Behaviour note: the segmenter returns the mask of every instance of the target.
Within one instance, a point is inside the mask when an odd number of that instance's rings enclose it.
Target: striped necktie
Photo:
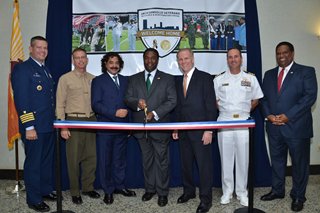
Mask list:
[[[118,82],[118,76],[116,75],[114,75],[113,78],[116,85],[119,90],[120,86]]]
[[[286,68],[282,68],[278,76],[277,85],[278,92],[280,92],[282,84],[283,77],[285,69]]]

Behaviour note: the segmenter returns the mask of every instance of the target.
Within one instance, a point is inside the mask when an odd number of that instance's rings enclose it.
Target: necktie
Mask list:
[[[186,97],[187,89],[187,81],[188,77],[187,74],[184,74],[183,81],[183,91],[184,97]]]
[[[282,83],[283,77],[285,68],[282,68],[278,76],[277,86],[278,90],[279,93],[282,85]]]
[[[49,78],[48,71],[47,73],[46,69],[44,65],[40,66],[42,67],[45,74],[47,78]]]
[[[151,74],[149,72],[147,78],[146,82],[146,86],[148,93],[149,91],[151,86],[151,82],[150,78]]]
[[[118,78],[116,74],[115,76],[113,76],[114,81],[118,89],[120,88],[118,81]]]

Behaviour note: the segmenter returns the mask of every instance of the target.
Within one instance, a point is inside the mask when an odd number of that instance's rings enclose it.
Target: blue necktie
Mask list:
[[[118,78],[116,74],[115,76],[113,76],[114,81],[118,89],[120,88],[118,81]]]
[[[49,75],[47,71],[46,70],[45,66],[44,65],[40,66],[42,67],[45,74],[48,79],[49,77]]]

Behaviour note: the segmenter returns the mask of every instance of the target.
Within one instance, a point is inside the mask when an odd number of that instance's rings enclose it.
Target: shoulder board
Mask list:
[[[225,71],[221,73],[217,75],[216,76],[216,77],[221,75],[225,73],[227,71]]]
[[[255,74],[244,70],[245,73],[255,76]]]

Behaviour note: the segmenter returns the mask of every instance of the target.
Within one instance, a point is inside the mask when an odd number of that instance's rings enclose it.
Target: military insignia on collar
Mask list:
[[[40,85],[38,85],[37,88],[38,91],[41,91],[42,90],[42,86]]]
[[[241,86],[251,87],[251,82],[246,79],[245,79],[241,81]]]
[[[249,72],[245,70],[244,71],[245,73],[255,76],[255,74],[251,72]]]
[[[217,75],[216,76],[216,77],[221,75],[225,73],[227,71],[225,71],[221,73]]]

